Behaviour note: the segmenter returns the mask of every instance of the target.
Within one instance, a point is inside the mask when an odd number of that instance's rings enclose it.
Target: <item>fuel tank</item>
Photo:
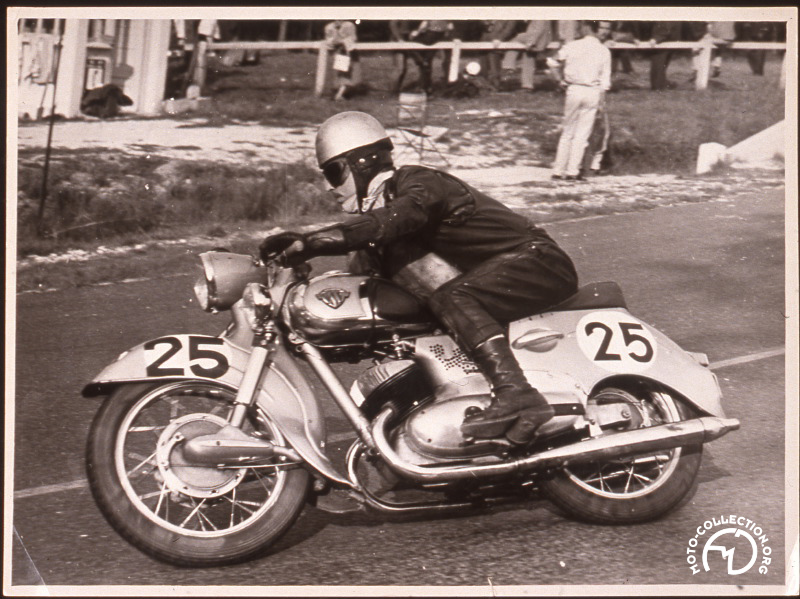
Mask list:
[[[395,334],[402,338],[408,338],[431,332],[436,328],[435,321],[425,305],[413,295],[387,279],[334,272],[324,274],[296,286],[290,292],[284,307],[285,318],[295,333],[310,342],[320,347],[369,344],[392,340]]]

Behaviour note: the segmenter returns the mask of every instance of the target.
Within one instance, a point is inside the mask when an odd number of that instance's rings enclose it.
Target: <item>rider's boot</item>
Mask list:
[[[471,353],[471,358],[491,383],[493,394],[492,401],[486,409],[470,413],[469,409],[461,426],[462,433],[467,437],[482,438],[496,438],[505,434],[508,440],[515,444],[525,444],[534,439],[538,428],[554,417],[554,411],[542,394],[528,383],[504,336],[496,336],[478,345]]]

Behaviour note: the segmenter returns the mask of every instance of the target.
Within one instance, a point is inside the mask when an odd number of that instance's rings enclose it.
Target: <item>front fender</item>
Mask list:
[[[251,352],[232,343],[225,337],[180,334],[161,337],[136,346],[122,353],[115,361],[104,368],[82,391],[84,398],[105,394],[119,385],[146,382],[164,382],[178,380],[201,380],[219,383],[234,389],[238,389]],[[349,482],[338,473],[324,452],[326,441],[325,419],[314,394],[294,360],[283,346],[279,345],[273,354],[269,370],[262,380],[257,401],[259,405],[272,419],[290,444],[307,463],[328,479],[343,485],[350,486]]]

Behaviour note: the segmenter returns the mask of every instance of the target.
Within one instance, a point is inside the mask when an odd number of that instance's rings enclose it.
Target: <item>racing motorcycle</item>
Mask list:
[[[704,354],[688,352],[628,311],[621,289],[614,282],[589,283],[563,303],[509,324],[508,339],[528,379],[553,405],[556,415],[527,446],[512,445],[506,439],[476,439],[464,437],[460,428],[466,411],[486,408],[492,399],[488,381],[438,324],[417,295],[390,279],[334,271],[311,277],[308,263],[290,264],[281,257],[255,257],[221,250],[200,254],[203,272],[194,289],[201,307],[209,312],[230,311],[232,321],[220,335],[176,334],[149,340],[124,352],[82,389],[85,397],[106,396],[93,421],[87,445],[87,471],[92,493],[105,518],[127,541],[154,558],[182,566],[223,565],[254,558],[267,550],[296,520],[306,504],[329,492],[347,492],[366,508],[381,512],[434,514],[454,510],[483,509],[504,501],[530,501],[543,495],[569,516],[593,523],[626,524],[653,520],[680,506],[695,491],[703,444],[739,428],[739,421],[725,417],[718,383]],[[326,423],[320,401],[306,378],[311,372],[320,380],[352,428],[355,440],[338,464],[326,439]],[[368,364],[348,390],[332,366],[338,362],[364,363]]]

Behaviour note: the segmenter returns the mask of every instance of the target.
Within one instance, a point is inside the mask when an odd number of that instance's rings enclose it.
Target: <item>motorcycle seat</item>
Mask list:
[[[627,308],[625,300],[621,289],[617,283],[613,282],[594,282],[580,287],[576,293],[560,303],[546,310],[547,312],[568,311],[591,309],[614,308]]]

